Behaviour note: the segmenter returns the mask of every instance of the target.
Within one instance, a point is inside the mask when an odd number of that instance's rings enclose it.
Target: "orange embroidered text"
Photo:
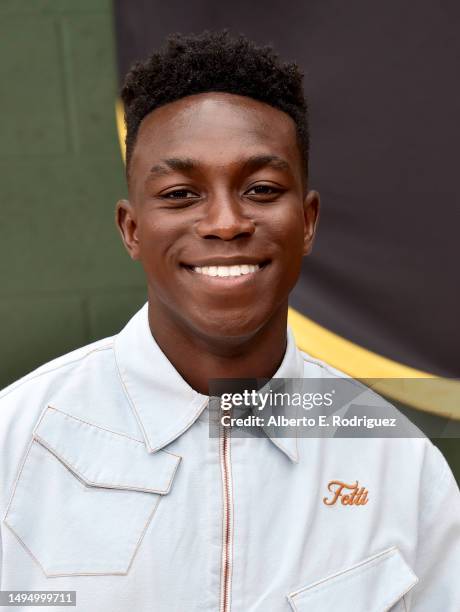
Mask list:
[[[368,492],[365,487],[359,487],[358,480],[353,484],[347,484],[341,481],[334,480],[329,482],[328,489],[331,494],[331,498],[325,497],[323,499],[323,503],[332,506],[340,499],[341,505],[364,505],[368,503]]]

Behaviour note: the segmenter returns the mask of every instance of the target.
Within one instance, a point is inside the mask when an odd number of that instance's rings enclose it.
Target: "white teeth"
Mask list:
[[[193,269],[195,272],[206,275],[211,276],[227,277],[244,275],[256,272],[260,268],[260,264],[242,264],[244,265],[221,266],[202,266],[204,267],[194,266]]]

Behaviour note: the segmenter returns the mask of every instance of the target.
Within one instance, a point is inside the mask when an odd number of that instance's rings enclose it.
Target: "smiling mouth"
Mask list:
[[[263,269],[269,262],[266,261],[261,263],[253,263],[229,265],[211,265],[203,266],[185,265],[186,268],[193,272],[204,276],[220,278],[228,278],[249,276],[254,274]]]

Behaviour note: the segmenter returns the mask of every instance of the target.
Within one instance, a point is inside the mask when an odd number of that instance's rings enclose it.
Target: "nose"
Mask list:
[[[255,232],[255,223],[251,218],[244,214],[241,202],[235,197],[229,194],[223,194],[221,193],[209,198],[204,215],[197,223],[196,229],[200,237],[207,239],[213,239],[217,238],[228,241],[240,237],[249,237]]]

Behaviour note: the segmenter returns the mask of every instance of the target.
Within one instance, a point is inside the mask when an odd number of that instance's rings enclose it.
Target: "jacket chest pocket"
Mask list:
[[[150,455],[142,442],[85,422],[50,407],[45,412],[34,432],[32,441],[17,481],[4,521],[25,547],[47,576],[118,574],[126,574],[162,496],[168,494],[180,460],[178,456],[162,451]]]
[[[288,600],[294,612],[326,612],[338,610],[342,612],[408,612],[405,604],[404,597],[413,586],[417,583],[418,579],[404,560],[396,546],[366,559],[351,567],[298,590],[288,596]]]

